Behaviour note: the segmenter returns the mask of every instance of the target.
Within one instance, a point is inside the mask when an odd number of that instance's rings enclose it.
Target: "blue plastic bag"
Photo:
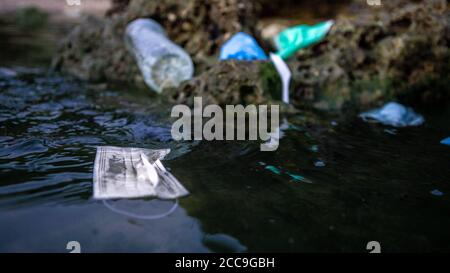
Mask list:
[[[232,36],[229,40],[225,42],[220,51],[220,55],[219,60],[225,60],[232,59],[248,61],[257,60],[267,60],[267,56],[264,51],[253,37],[243,32],[239,32]]]

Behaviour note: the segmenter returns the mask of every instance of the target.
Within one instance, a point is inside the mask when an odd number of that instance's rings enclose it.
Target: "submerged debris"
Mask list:
[[[274,173],[279,175],[281,174],[281,170],[274,166],[270,165],[269,165],[264,168]]]
[[[307,183],[312,183],[304,177],[300,175],[297,174],[287,173],[290,177],[296,181],[306,182]]]
[[[259,162],[259,165],[263,166],[264,168],[265,169],[277,175],[284,175],[284,174],[288,176],[295,181],[298,182],[312,183],[310,180],[301,175],[292,173],[284,170],[275,166],[271,165],[267,165],[267,164],[263,162]]]

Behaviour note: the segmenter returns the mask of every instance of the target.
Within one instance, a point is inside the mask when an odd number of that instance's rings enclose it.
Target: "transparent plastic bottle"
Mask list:
[[[137,19],[129,23],[125,31],[125,41],[127,49],[133,54],[137,62],[146,84],[156,92],[161,93],[164,87],[177,87],[183,81],[192,78],[194,70],[193,64],[189,55],[180,47],[168,39],[162,27],[155,21],[151,19]]]

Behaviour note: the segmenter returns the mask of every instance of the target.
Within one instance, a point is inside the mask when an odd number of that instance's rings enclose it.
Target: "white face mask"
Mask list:
[[[160,160],[164,158],[170,151],[170,149],[163,149],[157,150],[134,148],[126,148],[107,146],[97,147],[97,151],[94,168],[94,199],[101,199],[129,198],[146,197],[156,197],[162,199],[175,199],[187,195],[188,191],[181,184],[176,178],[165,169]]]

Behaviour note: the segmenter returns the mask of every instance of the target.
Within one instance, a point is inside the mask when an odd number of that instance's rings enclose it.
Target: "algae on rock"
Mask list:
[[[434,0],[417,3],[404,3],[404,1],[393,1],[397,4],[388,4],[375,13],[371,12],[361,20],[338,19],[327,38],[320,43],[297,53],[296,58],[290,62],[293,74],[295,100],[299,105],[306,104],[312,104],[317,108],[329,110],[340,109],[346,105],[356,106],[360,108],[366,108],[380,101],[386,101],[396,97],[404,97],[420,86],[425,93],[430,76],[435,81],[433,85],[439,85],[438,82],[450,82],[443,72],[448,67],[450,34],[450,14],[445,0]],[[434,90],[427,96],[448,97],[449,93],[448,83],[444,89]]]
[[[169,98],[172,102],[180,104],[181,103],[189,105],[193,105],[193,97],[198,96],[202,97],[204,103],[221,105],[250,104],[260,104],[268,101],[271,96],[267,93],[271,85],[276,85],[276,78],[271,78],[268,84],[268,77],[278,77],[271,63],[264,61],[244,62],[233,60],[226,61],[222,61],[197,77],[185,82],[178,88],[167,90],[170,94]]]

